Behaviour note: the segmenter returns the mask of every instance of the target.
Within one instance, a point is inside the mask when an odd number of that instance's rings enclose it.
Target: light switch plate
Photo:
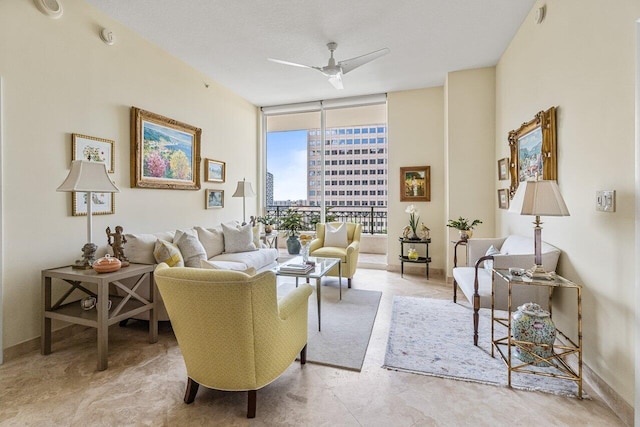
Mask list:
[[[596,192],[596,210],[600,211],[609,212],[615,212],[615,190],[601,190]]]

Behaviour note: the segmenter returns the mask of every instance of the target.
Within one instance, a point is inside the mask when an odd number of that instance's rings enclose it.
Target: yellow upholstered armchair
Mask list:
[[[167,310],[171,323],[185,362],[188,379],[184,401],[189,404],[194,401],[199,385],[214,389],[229,391],[248,391],[248,419],[256,416],[256,391],[278,378],[300,354],[301,365],[306,362],[308,299],[313,289],[304,283],[278,301],[275,274],[269,270],[251,277],[243,272],[179,267],[171,268],[162,262],[155,270],[155,280]]]
[[[348,287],[351,288],[351,280],[356,272],[362,228],[362,224],[350,223],[332,222],[328,224],[334,229],[342,225],[346,227],[346,240],[345,244],[337,246],[331,246],[325,245],[325,237],[327,230],[326,223],[320,223],[316,224],[316,238],[310,243],[309,252],[311,256],[320,257],[341,258],[342,277],[348,278]],[[337,266],[328,274],[332,276],[338,276],[338,268]]]

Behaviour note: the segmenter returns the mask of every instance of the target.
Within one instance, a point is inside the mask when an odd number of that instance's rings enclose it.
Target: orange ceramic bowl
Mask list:
[[[100,258],[94,262],[92,267],[96,272],[101,273],[106,273],[116,271],[121,268],[121,261],[115,257],[107,256]]]

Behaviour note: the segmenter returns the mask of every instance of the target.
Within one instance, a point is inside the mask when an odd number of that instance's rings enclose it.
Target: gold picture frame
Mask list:
[[[81,160],[93,162],[105,163],[106,168],[108,173],[114,173],[115,162],[114,161],[114,141],[106,139],[79,134],[73,133],[72,136],[72,160]]]
[[[226,167],[225,162],[211,159],[205,159],[205,163],[204,167],[205,171],[205,181],[208,182],[225,183]]]
[[[498,180],[508,180],[509,178],[509,158],[505,158],[498,160]]]
[[[510,168],[511,183],[510,190],[510,197],[513,197],[520,182],[534,179],[538,176],[545,180],[557,180],[556,135],[556,108],[552,107],[545,111],[538,112],[532,120],[521,125],[518,129],[510,131],[508,137],[511,155]]]
[[[93,192],[92,195],[93,202],[92,209],[92,215],[107,215],[115,213],[115,193],[105,193]],[[72,192],[72,216],[87,216],[87,212],[86,193],[82,192]]]
[[[400,167],[400,201],[426,202],[430,201],[430,166],[413,166],[409,167]]]
[[[206,189],[205,194],[205,208],[209,209],[224,208],[224,190]]]
[[[507,209],[509,208],[510,192],[508,188],[503,188],[505,189],[501,189],[497,190],[498,194],[498,205],[499,209]]]
[[[200,190],[200,151],[201,129],[151,112],[132,107],[131,112],[131,187],[163,189]]]

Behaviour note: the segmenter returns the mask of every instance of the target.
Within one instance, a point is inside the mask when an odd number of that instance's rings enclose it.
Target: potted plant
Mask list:
[[[290,207],[284,213],[279,222],[279,229],[285,231],[289,236],[286,242],[287,244],[288,253],[294,255],[300,252],[301,245],[296,236],[298,231],[302,230],[304,226],[303,215],[295,209]]]
[[[465,240],[472,237],[472,231],[477,225],[482,224],[482,221],[478,219],[471,221],[468,218],[460,217],[456,220],[452,220],[450,219],[446,225],[449,227],[459,230],[460,234],[460,239]]]
[[[270,234],[273,230],[273,226],[276,222],[276,218],[272,215],[271,214],[267,214],[264,216],[260,216],[256,218],[256,221],[263,224],[264,226],[265,234]]]

